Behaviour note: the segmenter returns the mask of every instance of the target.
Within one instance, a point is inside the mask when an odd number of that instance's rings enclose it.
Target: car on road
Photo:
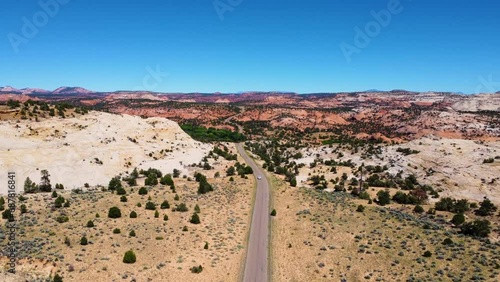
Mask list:
[[[257,177],[258,180],[261,180],[262,178],[261,174],[260,176],[259,174]]]

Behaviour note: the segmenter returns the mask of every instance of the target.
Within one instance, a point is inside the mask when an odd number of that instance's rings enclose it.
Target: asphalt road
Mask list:
[[[257,183],[256,193],[249,238],[243,281],[246,282],[264,282],[268,281],[268,260],[269,226],[269,189],[270,185],[263,171],[247,154],[243,148],[242,144],[236,144],[239,153],[250,167],[252,167]],[[262,179],[258,180],[256,176],[261,175]]]

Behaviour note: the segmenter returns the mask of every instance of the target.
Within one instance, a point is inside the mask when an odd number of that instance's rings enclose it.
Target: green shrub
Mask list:
[[[120,199],[121,202],[127,202],[128,201],[126,196],[121,196]]]
[[[164,221],[168,221],[169,217],[168,219],[168,215],[164,215],[163,219]]]
[[[182,204],[177,205],[175,209],[175,211],[182,212],[187,212],[188,210],[188,209],[185,203],[180,203]]]
[[[63,205],[64,204],[65,200],[62,196],[58,196],[54,203],[55,207],[57,208],[61,208]]]
[[[424,208],[422,206],[418,205],[416,205],[413,210],[415,213],[420,214],[424,212]]]
[[[62,216],[58,216],[56,219],[56,221],[60,223],[64,223],[69,221],[69,217],[68,216],[60,215]]]
[[[159,214],[158,210],[156,210],[154,216],[156,218],[160,217],[159,216]]]
[[[488,236],[491,231],[491,225],[489,221],[487,220],[475,220],[472,222],[463,223],[460,228],[462,233],[465,235],[475,236],[480,237],[488,237]]]
[[[451,238],[445,238],[442,243],[444,245],[452,245],[454,243]]]
[[[273,209],[270,214],[270,215],[274,217],[275,215],[276,217],[277,213],[275,209]]]
[[[197,213],[193,213],[193,214],[190,220],[190,223],[195,224],[200,224],[200,219]]]
[[[135,253],[131,250],[130,250],[125,253],[123,260],[124,263],[131,264],[136,262],[136,257]]]
[[[425,257],[431,257],[432,255],[433,254],[429,251],[425,251],[423,255]]]
[[[163,209],[169,209],[170,207],[170,205],[168,201],[166,200],[165,200],[161,203],[160,208]]]
[[[113,207],[109,209],[108,216],[110,218],[120,218],[121,216],[121,212],[119,208],[117,207]]]
[[[465,216],[462,214],[455,214],[450,222],[456,226],[458,226],[464,223],[465,221]]]
[[[130,214],[130,218],[137,218],[137,213],[134,211],[133,210]]]
[[[202,272],[203,268],[200,264],[199,266],[195,266],[190,269],[192,273],[193,273],[197,274]]]
[[[154,210],[156,209],[156,205],[152,202],[148,201],[146,204],[145,209],[148,210]]]
[[[497,207],[487,198],[485,197],[483,201],[480,204],[480,206],[478,210],[476,210],[476,214],[480,216],[489,216],[493,214],[493,213],[497,211]]]
[[[138,192],[140,196],[141,195],[146,195],[148,192],[147,188],[143,187],[141,187]]]
[[[117,188],[116,193],[117,191],[117,195],[124,195],[126,194],[126,190],[122,187],[118,187],[120,188]]]
[[[108,189],[112,191],[119,189],[117,188],[122,188],[122,185],[120,179],[117,177],[115,177],[111,179],[108,185]]]
[[[379,205],[384,206],[388,204],[390,204],[391,200],[389,191],[387,190],[381,190],[377,192],[378,202]]]
[[[90,220],[88,221],[86,226],[89,228],[91,228],[95,226],[92,220]]]
[[[53,282],[63,282],[63,277],[56,273],[53,279]]]
[[[80,244],[85,246],[86,245],[88,244],[88,241],[86,237],[84,236],[83,236],[80,241]]]
[[[4,219],[8,219],[9,221],[13,221],[14,219],[13,215],[10,209],[6,209],[3,213],[2,211],[2,218]]]
[[[357,209],[355,210],[358,212],[364,212],[365,208],[363,205],[358,205]]]
[[[121,232],[122,231],[118,228],[116,228],[113,230],[113,234],[120,234]]]

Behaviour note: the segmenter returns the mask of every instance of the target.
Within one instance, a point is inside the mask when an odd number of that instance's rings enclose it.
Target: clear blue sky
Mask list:
[[[356,26],[363,30],[374,18],[370,11],[388,10],[388,0],[219,0],[219,6],[238,4],[225,12],[217,11],[212,0],[41,0],[40,2],[69,2],[58,6],[58,12],[47,14],[37,1],[5,0],[0,2],[0,85],[54,89],[59,86],[79,86],[98,91],[108,91],[122,89],[143,89],[167,92],[236,92],[248,90],[310,92],[332,92],[374,89],[388,90],[395,89],[475,92],[477,88],[500,90],[500,0],[475,1],[455,0],[400,0],[399,13],[392,13],[390,22],[372,31],[369,44],[365,44],[347,60],[341,48],[343,43],[357,48],[354,41]],[[163,74],[156,81],[146,69],[154,70],[158,67]],[[484,82],[491,78],[494,84],[481,88],[481,76]],[[35,32],[24,26],[35,25]]]

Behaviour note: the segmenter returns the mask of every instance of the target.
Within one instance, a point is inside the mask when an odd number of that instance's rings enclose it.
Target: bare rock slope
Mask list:
[[[0,170],[16,172],[18,182],[17,189],[21,190],[22,183],[26,177],[30,177],[33,181],[38,182],[40,178],[40,171],[46,169],[50,172],[52,184],[61,183],[67,188],[73,189],[82,187],[86,182],[90,185],[107,185],[110,179],[120,173],[130,171],[135,167],[146,169],[152,167],[171,172],[174,168],[183,171],[185,165],[199,162],[207,152],[211,150],[211,145],[201,143],[193,140],[173,121],[162,118],[155,118],[143,119],[139,117],[124,115],[117,115],[99,112],[91,112],[90,114],[74,118],[51,118],[37,123],[22,121],[18,123],[11,121],[0,122]],[[1,174],[0,183],[6,183],[7,174]],[[2,186],[1,195],[6,193],[6,186]]]

